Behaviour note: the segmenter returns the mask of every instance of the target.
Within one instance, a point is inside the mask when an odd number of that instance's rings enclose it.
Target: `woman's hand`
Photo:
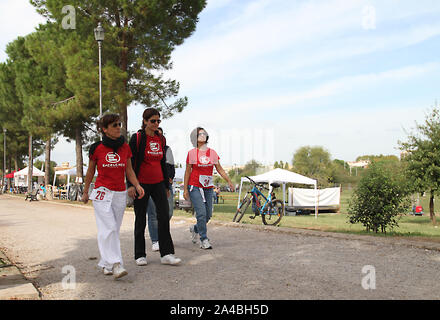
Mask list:
[[[190,199],[189,193],[188,189],[185,189],[184,192],[183,197],[184,195],[185,200],[189,201]]]
[[[143,197],[145,193],[144,194],[144,190],[139,184],[136,188],[136,190],[139,196],[138,195],[138,199],[144,198]]]
[[[135,198],[136,196],[136,190],[134,186],[132,186],[128,188],[127,192],[128,196],[132,197],[130,198]]]
[[[85,203],[86,205],[89,199],[88,191],[86,192],[84,191],[81,201]]]
[[[235,186],[231,183],[229,183],[229,185],[231,192],[235,192]]]

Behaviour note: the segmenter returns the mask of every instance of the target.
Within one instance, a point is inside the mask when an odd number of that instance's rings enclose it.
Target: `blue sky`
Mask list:
[[[189,105],[182,113],[164,121],[162,125],[177,162],[183,163],[190,145],[189,134],[195,126],[204,126],[210,135],[210,144],[219,154],[223,165],[243,164],[253,158],[267,165],[280,160],[291,162],[294,152],[303,145],[321,146],[327,149],[333,158],[352,161],[358,156],[368,154],[399,154],[397,141],[406,138],[405,128],[408,132],[415,127],[415,121],[420,123],[439,97],[440,69],[440,1],[389,0],[383,1],[343,0],[298,1],[270,0],[237,1],[227,0],[208,0],[207,8],[201,13],[196,32],[175,50],[172,57],[174,68],[165,75],[181,83],[181,94],[188,97]],[[0,61],[5,61],[4,47],[17,36],[29,33],[42,20],[27,1],[2,0],[0,7],[0,23],[2,27]],[[54,160],[75,162],[74,147],[60,141],[53,153]],[[143,107],[134,105],[129,108],[129,129],[133,131],[139,127]]]

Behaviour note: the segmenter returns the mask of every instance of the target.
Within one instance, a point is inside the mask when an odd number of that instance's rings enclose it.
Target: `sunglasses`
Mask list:
[[[197,135],[199,136],[203,136],[201,135],[206,136],[207,136],[207,134],[203,132],[202,132]]]
[[[122,125],[122,123],[120,122],[116,122],[112,124],[111,127],[115,128],[119,126],[120,128]]]
[[[159,125],[161,122],[161,120],[159,119],[155,120],[157,119],[150,119],[149,121],[154,124],[155,123],[157,122]]]

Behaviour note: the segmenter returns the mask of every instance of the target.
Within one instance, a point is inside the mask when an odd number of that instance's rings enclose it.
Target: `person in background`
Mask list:
[[[220,189],[219,186],[215,186],[214,189],[214,203],[216,204],[220,203],[218,202],[219,200]]]
[[[39,187],[40,189],[40,190],[42,193],[44,199],[46,199],[46,189],[44,185],[42,184],[41,183]]]
[[[212,249],[212,246],[207,236],[207,224],[212,216],[213,200],[213,170],[214,166],[219,174],[227,181],[231,189],[234,190],[234,186],[229,177],[222,167],[219,162],[219,157],[215,151],[207,146],[209,136],[204,128],[198,127],[190,133],[190,139],[194,147],[188,153],[186,163],[186,168],[184,178],[184,199],[192,201],[196,215],[197,223],[190,227],[191,237],[194,244],[198,233],[200,237],[200,247],[203,249]]]
[[[148,227],[150,238],[152,242],[152,251],[159,251],[158,232],[158,224],[156,211],[156,207],[151,197],[148,203],[147,211],[148,219]],[[174,157],[171,148],[167,145],[165,145],[164,151],[166,155],[166,167],[170,185],[170,194],[168,198],[169,210],[169,219],[171,219],[173,215],[174,201],[173,180],[175,176]],[[163,135],[163,131],[160,127],[158,128],[159,134]]]

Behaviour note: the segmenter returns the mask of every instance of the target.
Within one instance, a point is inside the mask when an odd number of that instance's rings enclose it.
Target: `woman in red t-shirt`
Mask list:
[[[190,227],[193,242],[195,243],[197,234],[200,236],[200,247],[203,249],[213,249],[207,236],[207,224],[212,215],[213,195],[213,170],[214,166],[219,174],[227,181],[232,191],[236,190],[229,177],[222,167],[219,162],[219,157],[215,151],[207,146],[209,136],[204,128],[198,127],[191,132],[190,139],[195,148],[189,151],[187,156],[184,180],[184,199],[191,200],[196,214],[197,224]]]
[[[105,275],[113,274],[116,279],[128,274],[124,268],[121,254],[119,233],[126,205],[126,193],[125,176],[135,186],[138,193],[143,197],[144,191],[140,185],[132,168],[130,159],[131,157],[131,152],[130,148],[121,135],[121,124],[119,115],[115,114],[106,114],[98,122],[98,129],[103,135],[102,141],[93,144],[90,149],[89,156],[89,166],[86,174],[84,191],[82,201],[86,204],[89,199],[89,188],[97,167],[98,175],[95,183],[95,187],[90,195],[90,198],[93,202],[98,232],[98,243],[101,259],[98,265],[102,268]]]
[[[134,198],[135,224],[134,231],[135,259],[137,265],[142,266],[147,265],[145,242],[145,233],[148,201],[151,196],[155,204],[158,224],[159,246],[162,264],[178,265],[182,260],[174,256],[174,247],[170,232],[168,198],[170,185],[166,167],[166,156],[164,149],[166,142],[164,136],[159,133],[158,128],[161,121],[159,111],[154,108],[149,108],[144,111],[143,116],[142,128],[137,133],[132,135],[129,143],[132,153],[132,163],[134,170],[141,185],[145,191],[145,197],[141,199],[136,197],[136,190],[132,187],[127,188],[129,195]]]

